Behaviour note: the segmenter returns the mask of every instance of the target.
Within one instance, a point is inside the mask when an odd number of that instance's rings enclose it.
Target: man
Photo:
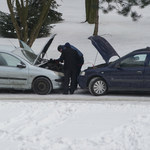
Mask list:
[[[73,94],[77,86],[78,69],[79,68],[78,66],[80,59],[79,55],[78,55],[77,51],[73,50],[75,49],[72,49],[70,45],[65,46],[65,47],[60,45],[59,47],[58,45],[58,51],[62,53],[61,54],[60,58],[55,61],[57,61],[64,62],[64,85],[63,94],[68,94],[69,90],[71,95],[72,94]],[[70,88],[69,86],[70,84]]]
[[[60,47],[64,50],[68,47],[70,47],[77,52],[79,56],[78,65],[78,76],[80,74],[82,66],[84,63],[84,58],[82,52],[78,49],[69,43],[67,43],[69,42],[65,43],[65,45],[60,45]]]

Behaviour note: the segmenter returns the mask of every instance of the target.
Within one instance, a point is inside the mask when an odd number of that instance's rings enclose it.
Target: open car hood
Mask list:
[[[53,36],[51,36],[47,43],[45,45],[42,49],[38,55],[36,54],[35,53],[31,48],[31,46],[30,48],[27,44],[20,40],[20,43],[25,51],[27,51],[35,55],[33,56],[35,57],[34,60],[35,61],[31,64],[36,65],[38,61],[38,60],[44,58],[45,55],[47,51],[53,40],[56,35],[55,33]]]
[[[101,55],[103,59],[104,59],[106,63],[109,63],[109,61],[112,56],[116,56],[120,57],[114,49],[107,40],[100,36],[91,36],[87,39],[90,39],[95,48],[96,48]]]
[[[45,55],[47,51],[53,40],[56,35],[55,33],[48,41],[41,51],[38,55],[33,64],[34,66],[36,64],[39,58],[44,58]]]

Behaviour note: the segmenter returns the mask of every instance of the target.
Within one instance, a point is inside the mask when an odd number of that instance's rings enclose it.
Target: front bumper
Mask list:
[[[83,89],[87,88],[87,78],[84,76],[79,76],[78,78],[78,82],[79,86]]]

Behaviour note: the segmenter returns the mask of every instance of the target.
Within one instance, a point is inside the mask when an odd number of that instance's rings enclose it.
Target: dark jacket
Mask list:
[[[84,64],[84,58],[82,52],[78,49],[69,43],[68,42],[64,44],[66,45],[61,45],[64,51],[66,48],[71,48],[76,51],[79,56],[80,60],[79,58],[78,65],[81,66]]]
[[[59,59],[57,59],[61,62],[64,62],[64,70],[73,70],[78,68],[78,63],[79,65],[80,58],[77,52],[70,47],[66,47],[68,48],[65,48],[65,50],[62,50],[62,53]]]

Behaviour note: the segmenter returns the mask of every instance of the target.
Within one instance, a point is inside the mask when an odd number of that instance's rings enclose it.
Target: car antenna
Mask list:
[[[16,48],[17,48],[12,42],[10,39],[9,42]]]

